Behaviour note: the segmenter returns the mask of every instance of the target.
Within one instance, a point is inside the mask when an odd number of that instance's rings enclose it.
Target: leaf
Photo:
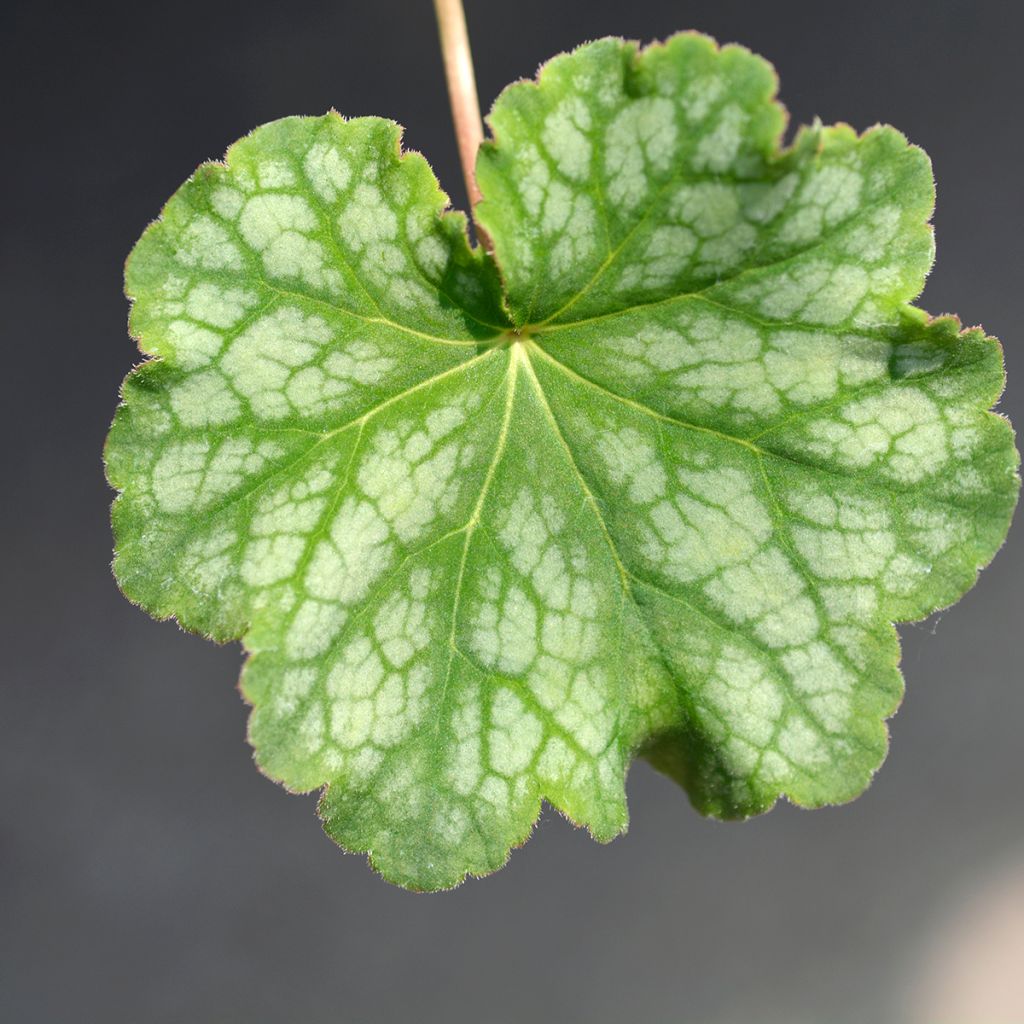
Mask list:
[[[893,129],[808,128],[780,151],[784,119],[770,66],[744,49],[685,33],[643,50],[606,38],[548,62],[536,83],[513,84],[496,102],[478,165],[481,223],[494,241],[494,259],[467,244],[464,216],[452,212],[423,158],[399,152],[400,128],[382,119],[290,118],[260,128],[189,180],[139,242],[126,267],[132,332],[151,359],[129,375],[105,453],[115,501],[116,575],[125,593],[153,614],[223,641],[240,637],[250,654],[242,680],[259,767],[294,791],[324,790],[319,809],[329,835],[402,886],[434,890],[498,868],[531,831],[543,798],[604,841],[626,828],[625,771],[638,753],[681,782],[701,812],[732,818],[761,812],[781,796],[808,807],[852,799],[863,789],[886,753],[886,725],[902,694],[894,621],[918,619],[958,599],[1002,543],[1018,492],[1011,427],[989,411],[1004,383],[998,342],[910,307],[933,260],[929,161]]]

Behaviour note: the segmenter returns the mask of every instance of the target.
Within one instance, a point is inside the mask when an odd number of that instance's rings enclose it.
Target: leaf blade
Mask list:
[[[439,889],[496,869],[529,834],[544,799],[604,842],[626,828],[625,774],[638,754],[678,780],[703,813],[744,818],[784,797],[810,807],[854,798],[880,764],[903,688],[894,622],[921,617],[961,596],[1001,544],[1020,489],[1012,430],[990,410],[1004,384],[999,342],[909,307],[931,265],[933,188],[927,157],[893,129],[806,128],[785,151],[772,68],[748,51],[685,33],[644,50],[612,38],[561,56],[498,98],[479,160],[480,221],[495,242],[494,258],[467,245],[464,216],[452,212],[424,160],[400,151],[400,128],[381,119],[291,118],[260,128],[184,185],[133,250],[126,272],[133,333],[152,360],[130,374],[105,453],[115,501],[116,574],[124,591],[154,614],[219,639],[241,638],[249,656],[240,686],[253,707],[249,732],[261,770],[295,791],[323,790],[319,807],[326,831],[347,850],[366,852],[384,877],[413,889]]]

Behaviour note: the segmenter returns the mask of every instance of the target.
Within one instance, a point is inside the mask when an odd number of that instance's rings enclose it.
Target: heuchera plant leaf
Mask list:
[[[608,38],[549,61],[536,82],[513,84],[496,102],[478,162],[479,221],[493,241],[493,256],[467,242],[465,216],[451,212],[424,158],[400,152],[400,127],[380,118],[289,118],[261,127],[188,181],[138,242],[126,268],[132,332],[151,359],[129,375],[105,453],[115,501],[116,575],[126,594],[152,614],[222,641],[240,637],[250,655],[242,680],[259,767],[294,791],[324,790],[319,808],[328,834],[349,851],[366,851],[387,880],[431,890],[498,868],[531,831],[543,799],[605,841],[626,828],[625,772],[638,753],[678,780],[701,812],[731,819],[762,812],[782,796],[808,808],[850,799],[862,791],[886,753],[886,724],[902,696],[894,621],[919,619],[962,596],[1003,541],[1019,488],[1011,427],[990,410],[1004,383],[997,341],[911,307],[933,259],[930,162],[893,128],[808,127],[784,150],[772,68],[747,50],[686,33],[646,49]]]

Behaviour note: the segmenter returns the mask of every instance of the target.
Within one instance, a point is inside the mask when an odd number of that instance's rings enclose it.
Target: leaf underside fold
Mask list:
[[[1009,423],[990,411],[1004,384],[997,341],[912,307],[933,260],[933,185],[927,156],[892,128],[809,127],[780,149],[785,120],[771,66],[745,49],[685,33],[644,49],[614,38],[557,57],[498,97],[478,160],[479,221],[495,244],[493,255],[472,246],[423,157],[400,151],[400,127],[380,118],[287,118],[261,127],[190,178],[141,238],[126,266],[132,333],[149,359],[128,376],[106,449],[121,588],[150,613],[221,641],[241,639],[249,655],[240,685],[252,708],[249,732],[261,770],[294,791],[323,790],[319,808],[327,832],[348,851],[366,851],[385,878],[412,889],[440,889],[497,869],[528,835],[545,800],[604,842],[626,828],[625,772],[638,753],[680,782],[700,812],[731,819],[763,812],[781,796],[808,808],[853,799],[881,763],[902,687],[894,622],[919,619],[959,599],[1003,542],[1018,492],[1017,456]]]

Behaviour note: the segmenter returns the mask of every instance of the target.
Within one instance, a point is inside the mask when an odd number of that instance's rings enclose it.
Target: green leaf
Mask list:
[[[422,157],[399,153],[399,127],[382,119],[290,118],[260,128],[189,180],[145,233],[126,267],[132,332],[151,359],[128,376],[105,454],[115,488],[116,575],[126,594],[153,614],[223,641],[240,637],[250,654],[242,681],[258,765],[294,791],[324,790],[319,809],[329,834],[348,850],[365,851],[388,880],[430,890],[496,869],[529,834],[544,799],[604,841],[626,828],[625,772],[639,753],[679,780],[701,812],[735,818],[766,810],[780,795],[807,807],[851,799],[863,789],[886,753],[886,724],[902,696],[894,621],[918,619],[958,599],[1001,545],[1019,491],[1010,425],[989,411],[1004,383],[998,342],[910,307],[932,262],[932,185],[928,159],[893,129],[805,128],[785,151],[771,67],[745,50],[687,33],[644,50],[605,39],[548,62],[536,83],[513,84],[496,102],[478,165],[480,222],[494,241],[494,259],[473,247]]]

